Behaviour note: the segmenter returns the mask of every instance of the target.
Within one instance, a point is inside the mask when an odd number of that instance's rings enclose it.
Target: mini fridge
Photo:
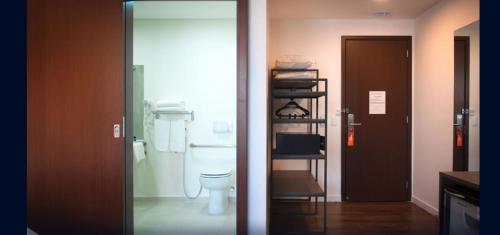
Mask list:
[[[479,198],[456,191],[450,188],[444,188],[444,201],[445,205],[444,218],[444,234],[451,235],[480,235],[480,215]]]

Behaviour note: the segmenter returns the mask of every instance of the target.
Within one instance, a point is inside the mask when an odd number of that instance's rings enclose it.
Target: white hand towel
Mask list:
[[[183,107],[157,107],[156,106],[155,111],[183,111],[186,109]]]
[[[169,149],[171,152],[180,153],[184,153],[185,151],[186,128],[186,124],[184,119],[180,119],[176,120],[171,120],[170,133],[170,144]]]
[[[174,101],[160,100],[155,102],[155,107],[158,108],[171,107],[175,107],[184,108],[185,106],[185,102],[183,101]]]
[[[134,142],[133,145],[133,154],[136,159],[137,163],[140,163],[144,158],[145,160],[145,155],[144,146],[143,142]]]
[[[166,152],[164,151],[168,151],[170,139],[169,140],[170,134],[170,122],[169,120],[161,119],[155,119],[154,122],[154,143],[156,150]]]

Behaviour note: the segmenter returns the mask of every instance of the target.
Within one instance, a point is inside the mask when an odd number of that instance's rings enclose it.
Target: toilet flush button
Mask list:
[[[120,138],[120,125],[118,124],[114,124],[114,138]]]

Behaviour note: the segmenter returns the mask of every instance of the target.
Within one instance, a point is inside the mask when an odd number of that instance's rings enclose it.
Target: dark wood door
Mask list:
[[[348,201],[409,201],[410,189],[410,157],[409,153],[410,145],[410,111],[411,100],[410,96],[411,52],[411,37],[342,37],[343,75],[343,104],[344,112],[342,124],[343,135],[342,139],[342,174],[343,178],[342,199]]]
[[[27,183],[27,214],[28,226],[41,235],[76,234],[123,234],[123,180],[124,148],[122,136],[114,137],[115,124],[121,125],[123,114],[123,12],[123,4],[121,0],[29,0],[28,5],[28,33],[27,124],[28,128]]]
[[[453,118],[454,122],[453,127],[453,171],[468,171],[468,100],[469,62],[469,37],[463,36],[456,36],[454,42],[454,107]]]

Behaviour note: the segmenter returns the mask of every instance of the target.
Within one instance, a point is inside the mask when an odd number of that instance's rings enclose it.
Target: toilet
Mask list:
[[[226,210],[228,206],[229,202],[229,198],[230,176],[232,175],[232,171],[229,169],[218,169],[216,170],[205,170],[201,172],[200,177],[200,184],[209,191],[209,198],[208,213],[212,215],[216,215],[223,214]]]

